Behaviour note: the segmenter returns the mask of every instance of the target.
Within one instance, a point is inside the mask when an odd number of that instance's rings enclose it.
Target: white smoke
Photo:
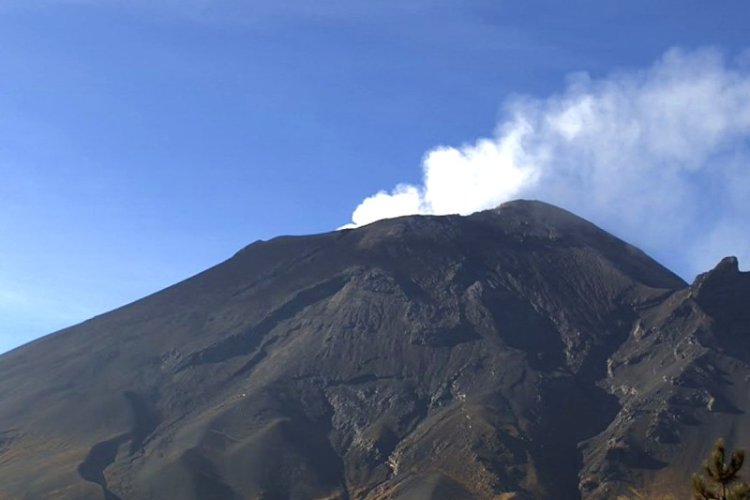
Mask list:
[[[666,259],[679,270],[690,273],[705,269],[730,252],[744,259],[750,258],[750,177],[747,163],[750,134],[750,72],[741,60],[729,64],[717,50],[707,49],[688,53],[674,48],[647,70],[617,73],[601,79],[592,79],[584,73],[571,76],[563,93],[546,98],[520,97],[506,102],[504,117],[493,136],[459,147],[439,146],[424,155],[422,185],[399,185],[390,193],[382,191],[364,200],[353,212],[351,228],[385,218],[411,214],[469,214],[518,197],[535,198],[556,203],[594,221]]]

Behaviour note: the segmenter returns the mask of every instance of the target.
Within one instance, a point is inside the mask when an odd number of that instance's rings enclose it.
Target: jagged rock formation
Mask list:
[[[403,217],[352,230],[305,237],[286,237],[252,244],[227,261],[199,275],[145,299],[0,356],[0,498],[174,499],[311,499],[612,498],[632,487],[685,494],[689,478],[718,436],[725,436],[731,446],[750,444],[750,273],[741,273],[734,259],[726,259],[691,286],[638,250],[572,214],[539,202],[518,201],[466,217]]]

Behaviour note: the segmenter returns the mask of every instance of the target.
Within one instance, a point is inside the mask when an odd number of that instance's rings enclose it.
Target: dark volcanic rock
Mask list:
[[[309,499],[611,498],[631,487],[679,492],[718,435],[740,445],[749,443],[748,275],[729,259],[690,286],[638,250],[572,214],[543,203],[520,201],[466,217],[406,217],[383,221],[362,228],[306,237],[286,237],[252,244],[227,261],[199,275],[145,299],[0,356],[0,498]]]

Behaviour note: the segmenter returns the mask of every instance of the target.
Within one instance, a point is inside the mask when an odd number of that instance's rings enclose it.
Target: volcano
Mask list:
[[[750,446],[750,278],[730,256],[690,285],[641,251],[565,210],[541,202],[520,200],[468,216],[412,216],[380,221],[357,229],[255,242],[215,267],[149,297],[55,333],[0,356],[0,499],[610,499],[633,488],[649,493],[689,494],[689,475],[697,470],[717,437],[726,437],[729,446]]]

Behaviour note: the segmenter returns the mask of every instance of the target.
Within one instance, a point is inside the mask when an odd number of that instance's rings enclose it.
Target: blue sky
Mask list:
[[[0,0],[0,352],[131,301],[207,268],[258,238],[326,231],[347,224],[363,201],[382,190],[381,204],[366,204],[360,223],[395,212],[468,212],[483,206],[454,204],[426,181],[425,172],[452,183],[480,161],[494,162],[515,135],[520,119],[535,129],[524,137],[522,160],[535,164],[524,171],[515,152],[510,170],[490,178],[505,186],[481,199],[486,204],[509,197],[532,196],[563,204],[644,248],[688,279],[719,255],[747,253],[744,194],[750,194],[744,163],[749,128],[740,118],[730,123],[727,109],[745,109],[749,57],[747,21],[750,9],[745,1],[397,1],[238,1]],[[612,138],[587,132],[586,123],[611,123],[608,113],[623,110],[629,122],[671,128],[645,116],[644,94],[662,96],[679,111],[678,81],[695,82],[687,103],[733,95],[722,107],[694,111],[722,122],[709,143],[691,139],[707,135],[702,123],[686,130],[675,125],[673,144],[696,144],[696,164],[682,169],[672,164],[690,162],[644,135],[624,151],[606,148]],[[396,185],[414,188],[416,205],[403,208],[392,200]],[[606,159],[615,155],[647,166],[619,178],[623,166]],[[703,245],[680,245],[705,228],[716,229],[716,236]],[[641,222],[645,216],[680,228],[667,236]],[[663,202],[665,187],[678,182],[681,194]],[[592,182],[572,185],[583,163]],[[637,190],[640,205],[622,208]],[[504,173],[517,171],[527,177],[509,181]],[[481,139],[495,148],[481,156]],[[639,189],[611,191],[610,183]],[[693,210],[683,210],[688,199],[695,201]],[[693,114],[672,121],[691,123]],[[562,126],[548,130],[552,117]]]

